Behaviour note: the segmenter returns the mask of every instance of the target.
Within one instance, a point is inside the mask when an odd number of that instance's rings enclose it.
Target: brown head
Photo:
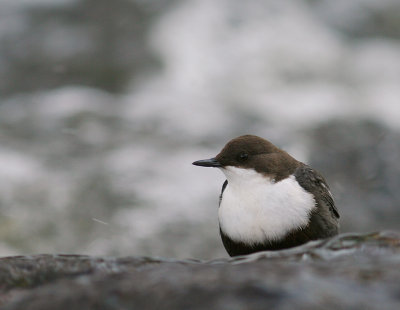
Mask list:
[[[225,146],[217,156],[213,158],[193,162],[193,164],[198,166],[223,168],[231,166],[239,168],[251,169],[270,177],[276,181],[278,181],[292,174],[294,171],[301,163],[299,162],[284,151],[280,149],[267,140],[253,135],[244,135],[231,140]]]

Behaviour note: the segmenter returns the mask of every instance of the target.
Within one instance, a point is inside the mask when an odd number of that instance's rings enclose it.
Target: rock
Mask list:
[[[137,309],[244,309],[383,309],[400,309],[400,293],[398,285],[400,278],[400,234],[392,231],[366,234],[343,234],[329,240],[312,242],[300,247],[282,251],[258,253],[241,257],[208,261],[186,260],[172,260],[144,257],[131,257],[119,258],[72,255],[43,255],[7,257],[0,259],[0,284],[3,309],[9,310],[16,309]]]

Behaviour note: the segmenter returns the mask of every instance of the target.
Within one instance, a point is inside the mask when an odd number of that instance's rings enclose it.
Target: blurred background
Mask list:
[[[217,214],[218,195],[225,177],[216,169],[202,169],[191,165],[192,161],[215,156],[229,139],[249,132],[266,138],[321,171],[330,184],[342,217],[342,232],[360,232],[400,228],[400,2],[396,0],[290,0],[286,1],[256,0],[0,0],[0,255],[40,253],[74,253],[100,255],[147,255],[180,258],[211,258],[227,256],[219,237]]]

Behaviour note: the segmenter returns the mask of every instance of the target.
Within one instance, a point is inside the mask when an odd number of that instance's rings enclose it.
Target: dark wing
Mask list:
[[[298,167],[294,173],[295,177],[298,182],[304,189],[313,194],[317,201],[316,202],[319,207],[323,207],[325,204],[328,208],[333,217],[338,219],[340,216],[337,208],[336,207],[328,185],[322,175],[317,171],[306,165],[301,165],[303,166]]]
[[[219,198],[219,206],[220,206],[222,199],[223,193],[226,188],[227,184],[228,186],[228,182],[226,179],[224,183],[223,183],[221,192]]]

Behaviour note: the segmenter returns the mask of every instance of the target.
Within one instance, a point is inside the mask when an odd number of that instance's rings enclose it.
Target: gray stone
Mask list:
[[[208,261],[184,260],[179,261],[144,257],[106,258],[75,255],[47,255],[8,257],[0,259],[0,277],[1,299],[4,309],[60,309],[245,309],[400,309],[400,292],[398,284],[400,279],[400,233],[390,232],[365,234],[344,234],[329,240],[313,242],[297,248],[274,252],[263,252],[241,257]]]

